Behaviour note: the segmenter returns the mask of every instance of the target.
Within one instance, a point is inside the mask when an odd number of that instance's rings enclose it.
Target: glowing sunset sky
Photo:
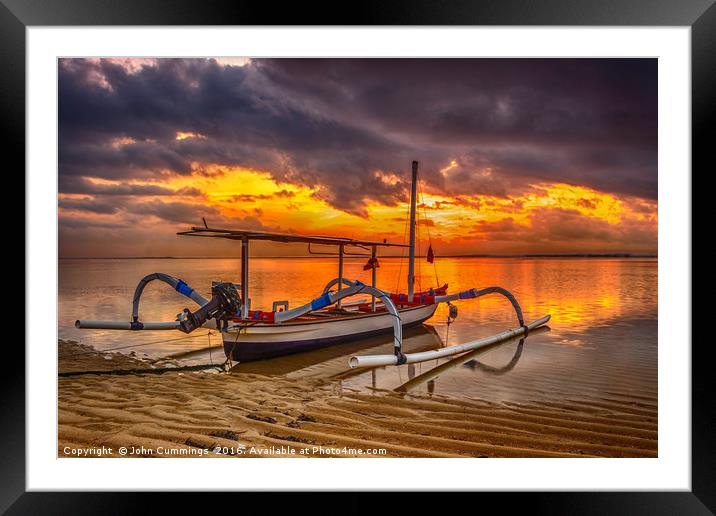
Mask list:
[[[210,226],[404,241],[411,160],[420,160],[420,235],[431,237],[437,254],[604,253],[616,252],[655,253],[657,249],[657,63],[655,59],[336,59],[61,59],[59,65],[59,256],[237,256],[241,250],[231,242],[180,237],[174,234],[206,218]],[[255,244],[256,255],[305,254],[305,245]]]

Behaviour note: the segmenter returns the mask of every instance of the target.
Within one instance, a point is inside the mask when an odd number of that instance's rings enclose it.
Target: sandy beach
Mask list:
[[[121,457],[120,448],[128,448],[126,456],[235,457],[293,456],[298,457],[376,456],[399,457],[657,457],[657,404],[655,395],[645,395],[638,401],[625,402],[617,393],[592,402],[575,400],[498,403],[474,397],[413,394],[375,388],[369,392],[344,387],[339,377],[258,374],[253,372],[172,371],[155,374],[146,370],[172,366],[120,354],[101,353],[75,342],[59,341],[58,457],[78,456],[81,450],[103,449],[105,456]],[[61,376],[72,371],[97,371],[93,374]]]

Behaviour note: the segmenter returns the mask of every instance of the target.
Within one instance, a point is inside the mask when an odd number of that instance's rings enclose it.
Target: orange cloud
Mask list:
[[[175,139],[177,140],[194,139],[206,139],[208,138],[204,135],[198,133],[188,132],[181,132],[181,131],[176,133]]]
[[[167,238],[174,238],[175,231],[206,218],[211,225],[237,227],[247,224],[272,230],[308,234],[338,235],[359,238],[387,239],[392,242],[404,242],[409,207],[407,202],[386,205],[368,200],[364,216],[341,211],[316,195],[320,187],[313,188],[275,181],[270,174],[254,170],[206,165],[190,176],[172,176],[161,182],[135,182],[127,184],[98,180],[89,181],[93,194],[60,194],[60,216],[80,221],[108,224],[112,222],[154,220],[155,232],[165,232]],[[657,203],[639,198],[621,197],[584,187],[557,183],[542,183],[529,186],[523,193],[509,197],[423,194],[418,205],[418,233],[424,240],[429,235],[437,252],[441,254],[542,253],[557,252],[630,252],[655,253],[657,240]],[[379,174],[378,179],[392,181],[391,176]]]

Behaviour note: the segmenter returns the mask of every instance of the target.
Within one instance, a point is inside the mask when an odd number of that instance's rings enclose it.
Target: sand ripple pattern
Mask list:
[[[314,446],[385,449],[388,457],[657,457],[657,409],[655,396],[631,402],[607,393],[597,401],[570,400],[498,403],[479,399],[403,393],[377,389],[371,392],[347,389],[334,379],[308,376],[299,378],[246,373],[222,374],[207,372],[171,372],[162,374],[94,375],[59,378],[58,457],[65,447],[107,446],[116,450],[122,446],[153,448],[160,446],[184,449],[214,448],[218,446],[277,447],[297,448]],[[114,358],[96,353],[73,355],[68,344],[60,346],[60,370],[102,365],[111,370]],[[147,368],[145,363],[124,356],[119,359],[121,367]]]

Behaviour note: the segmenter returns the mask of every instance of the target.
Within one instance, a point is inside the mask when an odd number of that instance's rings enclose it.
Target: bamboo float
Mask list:
[[[96,329],[119,330],[177,330],[181,327],[179,321],[159,322],[144,322],[138,323],[119,321],[91,320],[76,320],[75,327],[79,329]]]
[[[423,362],[440,358],[447,357],[488,346],[525,334],[525,327],[517,327],[495,335],[456,346],[447,347],[442,349],[405,355],[407,364]],[[368,356],[354,356],[349,359],[349,366],[352,368],[361,368],[376,367],[392,365],[397,365],[398,357],[394,355],[370,355]],[[526,325],[529,331],[546,324],[550,320],[551,316],[547,315]]]

